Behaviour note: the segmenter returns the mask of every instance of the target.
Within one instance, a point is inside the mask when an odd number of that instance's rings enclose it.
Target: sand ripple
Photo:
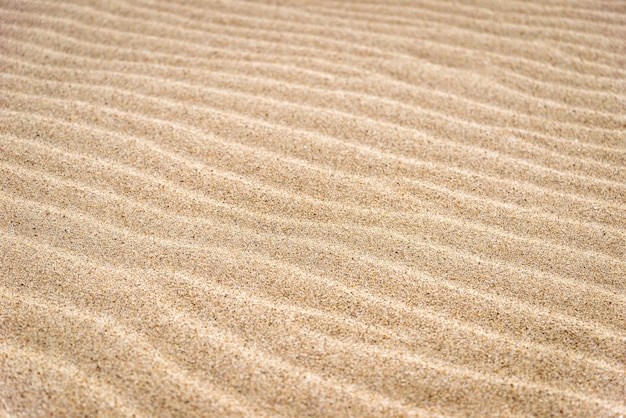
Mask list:
[[[0,411],[7,416],[582,416],[622,416],[626,411],[626,9],[620,1],[467,1],[451,4],[431,0],[358,2],[289,0],[278,5],[234,0],[221,2],[142,0],[0,1]]]

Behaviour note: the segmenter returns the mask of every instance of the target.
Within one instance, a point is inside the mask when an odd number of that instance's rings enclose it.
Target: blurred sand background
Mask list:
[[[0,0],[0,416],[23,416],[551,416],[618,417],[626,415],[626,2],[609,0],[322,1],[79,0],[43,1]]]

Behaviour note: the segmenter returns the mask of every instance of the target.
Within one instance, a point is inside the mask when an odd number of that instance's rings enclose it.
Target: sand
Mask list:
[[[413,416],[544,416],[619,417],[626,415],[626,2],[585,0],[337,1],[66,0],[44,1],[0,0],[0,416],[248,416]]]

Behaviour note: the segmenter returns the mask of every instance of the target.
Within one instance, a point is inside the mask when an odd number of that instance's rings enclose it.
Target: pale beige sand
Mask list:
[[[5,416],[548,416],[617,417],[626,415],[626,3],[620,0],[592,1],[407,0],[247,2],[243,1],[87,0],[38,1],[0,0],[0,409]]]

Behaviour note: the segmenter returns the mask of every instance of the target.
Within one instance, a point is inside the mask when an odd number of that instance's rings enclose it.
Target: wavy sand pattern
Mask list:
[[[626,4],[619,0],[530,0],[392,1],[288,0],[283,2],[126,0],[0,1],[0,410],[4,416],[547,416],[618,417],[626,415]]]

